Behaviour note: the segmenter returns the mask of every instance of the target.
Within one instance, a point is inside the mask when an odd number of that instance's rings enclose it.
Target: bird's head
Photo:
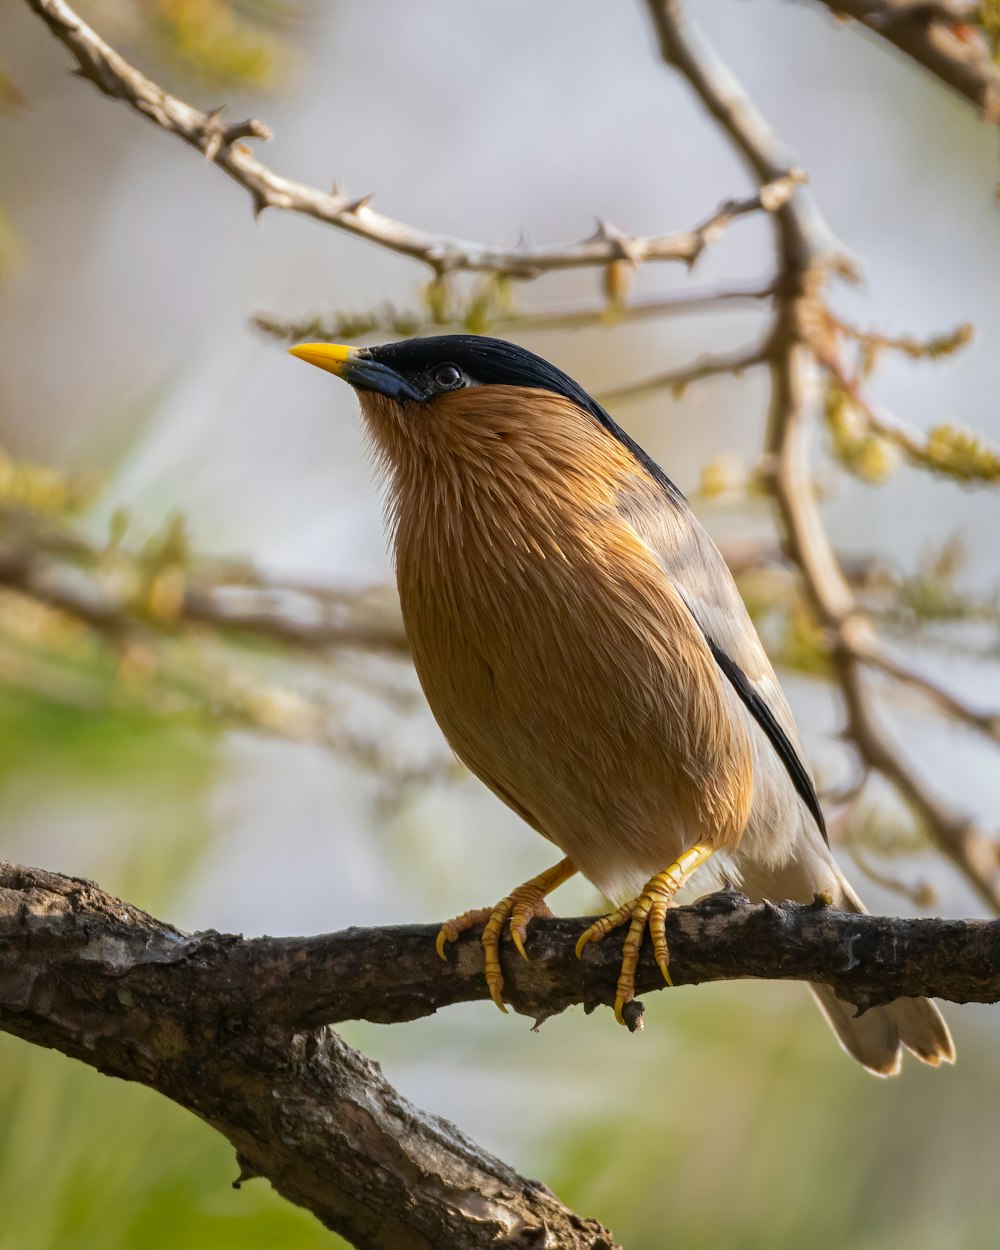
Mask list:
[[[648,475],[671,494],[677,492],[662,471],[593,398],[569,376],[538,355],[506,341],[476,335],[447,335],[411,339],[373,347],[351,347],[326,343],[301,344],[290,349],[291,354],[345,380],[357,391],[362,413],[380,456],[398,476],[420,465],[460,464],[496,473],[513,464],[531,462],[537,472],[588,474],[594,477],[616,470]]]

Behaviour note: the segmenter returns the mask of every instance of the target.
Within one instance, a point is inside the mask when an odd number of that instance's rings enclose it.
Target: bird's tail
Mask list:
[[[900,1070],[903,1046],[922,1061],[933,1066],[954,1062],[955,1050],[948,1028],[939,1010],[930,1000],[922,998],[900,998],[891,1003],[871,1008],[859,1016],[854,1006],[841,1000],[828,985],[810,984],[811,989],[823,1014],[846,1052],[870,1071],[881,1076],[891,1076]],[[848,883],[838,872],[838,889],[833,905],[841,910],[862,913],[866,910]]]
[[[921,998],[901,998],[858,1014],[856,1007],[838,998],[830,986],[819,984],[809,985],[820,1008],[845,1051],[868,1070],[883,1077],[899,1072],[904,1047],[930,1066],[955,1062],[955,1049],[943,1016],[931,1001]],[[810,902],[818,890],[830,894],[835,909],[863,914],[866,909],[834,861],[826,845],[810,829],[800,841],[797,853],[778,871],[760,872],[751,861],[740,865],[743,887],[752,900],[789,898],[802,902]]]

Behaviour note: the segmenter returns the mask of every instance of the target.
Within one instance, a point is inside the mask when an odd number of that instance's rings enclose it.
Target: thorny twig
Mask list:
[[[979,897],[994,911],[1000,911],[1000,861],[995,840],[974,821],[941,798],[882,725],[864,671],[872,630],[841,568],[820,515],[809,471],[807,436],[810,423],[818,328],[824,323],[823,291],[831,274],[848,270],[842,251],[806,190],[774,214],[779,279],[769,351],[771,398],[767,443],[767,480],[781,516],[788,557],[800,570],[806,595],[829,640],[830,651],[847,716],[846,735],[868,767],[882,774],[919,813],[940,849],[957,866]],[[687,80],[758,181],[767,183],[775,168],[791,160],[742,88],[684,15],[679,0],[648,0],[664,56]]]
[[[302,214],[363,238],[383,248],[419,260],[440,275],[463,271],[482,272],[528,279],[553,270],[608,265],[622,259],[640,263],[678,260],[692,266],[707,246],[716,240],[734,220],[760,211],[773,212],[793,195],[802,175],[793,168],[782,169],[753,195],[726,201],[695,228],[677,233],[643,237],[628,235],[601,221],[593,235],[575,242],[539,247],[522,243],[503,248],[421,230],[372,209],[369,196],[355,197],[340,189],[329,192],[279,176],[255,157],[242,139],[269,139],[271,131],[257,119],[226,126],[219,110],[204,112],[170,94],[127,62],[95,33],[64,0],[25,0],[77,60],[77,73],[94,83],[105,94],[121,100],[161,128],[191,145],[249,192],[256,215],[269,208]]]

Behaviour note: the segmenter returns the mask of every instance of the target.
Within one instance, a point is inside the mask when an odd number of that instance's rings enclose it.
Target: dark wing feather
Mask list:
[[[737,664],[706,635],[712,653],[721,670],[733,686],[742,701],[767,735],[785,767],[796,790],[814,817],[825,841],[829,844],[825,822],[812,779],[795,749],[768,705]]]
[[[822,835],[827,840],[825,822],[792,713],[729,570],[717,548],[683,498],[658,489],[647,480],[637,479],[635,494],[620,500],[620,512],[656,557],[696,621],[710,647],[717,664],[772,745],[799,796],[813,816]]]

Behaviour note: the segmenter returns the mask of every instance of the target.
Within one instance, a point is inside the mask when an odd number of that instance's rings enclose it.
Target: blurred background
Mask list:
[[[290,213],[251,214],[248,196],[190,150],[68,74],[69,58],[23,4],[3,4],[0,13],[0,491],[6,538],[20,525],[143,605],[151,635],[113,642],[30,596],[0,590],[0,795],[3,857],[86,877],[183,928],[283,934],[439,918],[491,901],[550,861],[547,846],[452,762],[403,662],[168,628],[188,564],[281,589],[280,607],[301,612],[391,579],[378,502],[349,390],[291,360],[250,318],[429,310],[422,268]],[[538,1031],[482,1002],[413,1024],[343,1029],[410,1099],[449,1118],[581,1212],[604,1220],[628,1248],[954,1250],[995,1244],[1000,1215],[996,1178],[999,1019],[988,1009],[950,1009],[961,1062],[939,1073],[909,1063],[898,1080],[878,1083],[842,1056],[801,986],[730,984],[651,995],[644,1034],[628,1036],[607,1012],[571,1011]],[[335,179],[402,221],[468,238],[514,243],[522,227],[536,243],[583,237],[599,216],[638,234],[685,229],[749,184],[680,79],[659,64],[642,8],[579,0],[421,0],[92,0],[79,8],[106,39],[185,99],[264,117],[277,135],[259,154],[279,172],[325,188]],[[803,4],[703,2],[697,14],[780,133],[798,151],[832,227],[862,261],[865,283],[837,292],[838,311],[866,326],[926,336],[972,322],[973,346],[938,363],[887,356],[874,379],[879,401],[920,428],[954,420],[999,437],[995,133],[915,70]],[[0,1250],[328,1247],[338,1240],[258,1181],[233,1192],[234,1153],[211,1129],[154,1095],[0,1035]],[[848,474],[829,456],[820,471],[825,517],[841,553],[877,563],[912,615],[974,602],[976,621],[906,646],[908,656],[980,706],[1000,705],[995,588],[1000,581],[996,497],[910,470]],[[774,542],[769,508],[747,485],[763,435],[767,379],[749,372],[615,406],[615,414],[666,467],[723,545]],[[523,334],[502,330],[558,362],[594,393],[755,340],[767,309],[750,303],[690,316]],[[983,908],[905,810],[876,785],[842,824],[844,865],[872,909],[977,916]],[[885,712],[940,794],[995,824],[1000,778],[990,746],[915,706],[890,703]],[[835,695],[811,673],[807,632],[790,607],[773,633],[791,699],[825,788],[851,782]],[[652,266],[638,275],[634,294],[767,282],[772,258],[767,221],[737,222],[688,275],[681,266]],[[600,274],[548,276],[516,292],[524,310],[600,305]],[[593,890],[573,883],[554,902],[566,914],[599,907]],[[764,577],[751,587],[759,611],[784,590]],[[460,285],[448,298],[467,308],[478,289]]]

